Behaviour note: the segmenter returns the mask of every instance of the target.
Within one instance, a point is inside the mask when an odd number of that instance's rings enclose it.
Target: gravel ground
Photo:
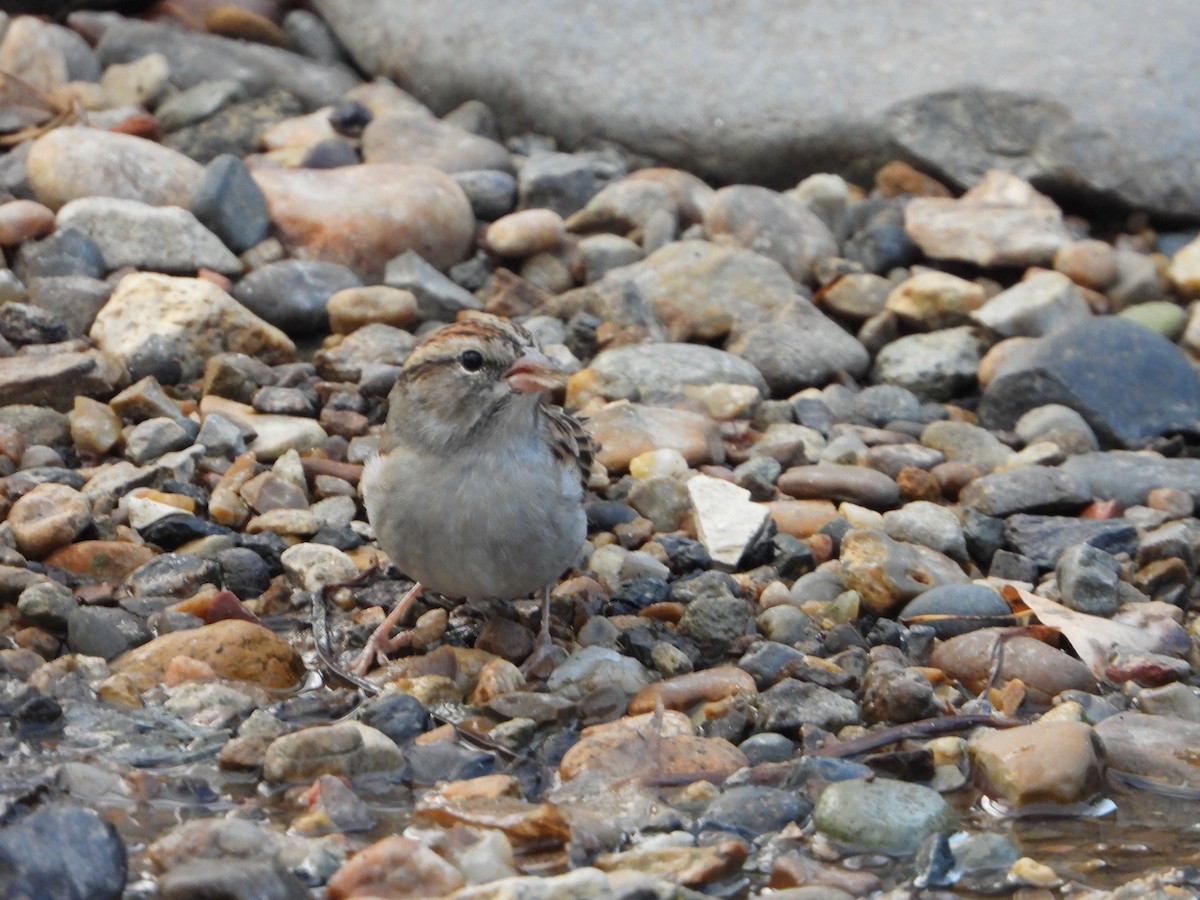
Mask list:
[[[781,192],[750,185],[715,186],[608,144],[567,153],[539,134],[498,135],[493,110],[471,101],[439,118],[389,81],[362,82],[317,17],[299,9],[272,20],[254,3],[209,13],[208,35],[105,13],[74,13],[64,25],[14,16],[0,44],[0,129],[0,516],[0,881],[14,897],[419,897],[895,897],[987,894],[1187,897],[1200,889],[1190,803],[1200,796],[1196,566],[1200,547],[1200,238],[1136,215],[1118,223],[1072,216],[1015,174],[993,169],[962,195],[898,160],[861,186],[818,173]],[[414,612],[414,646],[360,680],[344,674],[368,634],[411,583],[381,555],[358,493],[359,475],[378,444],[388,392],[412,346],[438,325],[482,311],[522,322],[570,378],[558,400],[580,416],[599,447],[587,494],[588,540],[551,595],[555,657],[527,678],[519,671],[539,626],[539,603],[527,597],[485,608],[428,594]]]

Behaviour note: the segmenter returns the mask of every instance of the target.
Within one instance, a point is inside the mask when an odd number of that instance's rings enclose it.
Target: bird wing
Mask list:
[[[584,430],[580,421],[559,407],[544,405],[540,408],[548,431],[550,447],[555,457],[562,465],[575,467],[585,494],[588,480],[597,447],[594,441]]]

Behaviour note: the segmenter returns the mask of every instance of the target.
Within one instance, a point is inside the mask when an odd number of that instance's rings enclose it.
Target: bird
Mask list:
[[[426,588],[456,600],[516,600],[542,590],[541,624],[533,652],[521,668],[526,674],[551,652],[550,591],[554,582],[579,559],[587,531],[584,498],[595,447],[577,419],[547,401],[550,390],[562,383],[564,373],[539,349],[527,329],[500,317],[478,313],[433,331],[413,348],[388,396],[388,411],[378,449],[364,467],[360,490],[379,545],[398,569],[416,581],[368,640],[350,671],[361,676],[408,642],[407,632],[390,634]]]

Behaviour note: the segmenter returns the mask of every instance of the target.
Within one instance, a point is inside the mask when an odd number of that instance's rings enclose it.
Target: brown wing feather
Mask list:
[[[587,484],[597,447],[589,434],[585,432],[580,421],[559,407],[543,405],[541,409],[548,432],[551,449],[557,459],[565,465],[570,464],[576,467],[585,495],[587,488]]]

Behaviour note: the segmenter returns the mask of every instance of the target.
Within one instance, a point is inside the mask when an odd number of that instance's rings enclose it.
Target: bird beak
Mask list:
[[[550,359],[537,349],[527,349],[506,371],[502,377],[514,392],[525,394],[547,392],[552,391],[564,383],[564,375]]]

